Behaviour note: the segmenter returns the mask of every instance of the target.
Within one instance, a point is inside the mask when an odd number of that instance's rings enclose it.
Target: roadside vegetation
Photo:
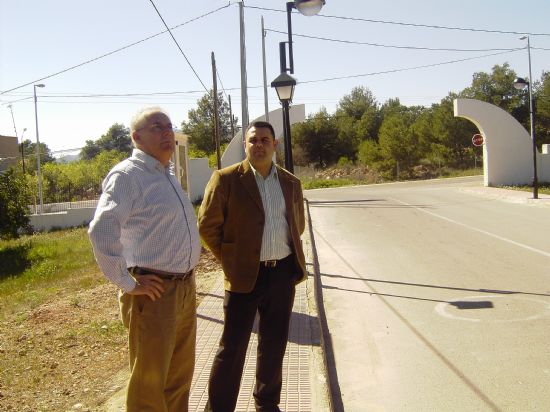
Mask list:
[[[336,187],[355,185],[365,185],[390,182],[396,180],[386,179],[380,174],[367,168],[355,167],[350,166],[346,167],[339,167],[338,166],[316,171],[313,169],[298,168],[296,172],[302,183],[304,189],[312,189]],[[456,169],[445,168],[440,170],[431,170],[421,167],[416,169],[416,179],[449,178],[453,177],[472,176],[484,174],[482,168]]]
[[[107,399],[124,387],[127,374],[127,334],[119,319],[117,288],[106,280],[97,267],[85,227],[32,235],[23,235],[18,239],[0,240],[0,344],[0,411],[104,411],[103,405]],[[218,265],[209,252],[203,251],[197,271],[197,305],[211,288],[213,283],[220,274]]]
[[[97,276],[97,269],[85,227],[41,234],[25,235],[17,239],[0,241],[0,259],[3,263],[0,269],[0,320],[15,313],[22,313],[33,309],[56,296],[62,291],[66,293],[71,293],[96,286],[104,282],[101,276]]]
[[[500,186],[501,188],[506,189],[522,191],[530,192],[534,191],[532,186],[519,185],[517,186]],[[550,195],[550,183],[541,183],[543,184],[539,184],[538,191],[539,194],[545,194]]]

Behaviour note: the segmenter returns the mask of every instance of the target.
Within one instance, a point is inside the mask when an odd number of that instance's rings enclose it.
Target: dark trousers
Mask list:
[[[257,360],[256,371],[256,383],[254,393],[257,411],[278,411],[282,382],[282,365],[287,343],[290,319],[295,294],[294,263],[293,255],[282,260],[273,268],[260,267],[258,278],[254,288],[250,293],[238,293],[225,291],[224,306],[224,328],[217,353],[214,360],[209,381],[209,405],[206,409],[215,412],[235,411],[246,353],[256,314],[259,313]]]

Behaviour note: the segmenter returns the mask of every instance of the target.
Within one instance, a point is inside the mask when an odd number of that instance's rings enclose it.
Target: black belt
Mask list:
[[[194,269],[184,273],[181,272],[177,273],[172,272],[168,272],[135,266],[137,267],[132,267],[127,269],[133,275],[138,275],[153,274],[164,280],[184,281],[191,278],[192,274],[193,276]]]
[[[291,254],[284,258],[277,260],[272,260],[260,261],[260,266],[262,266],[268,268],[272,268],[276,267],[279,263],[281,263],[285,260],[286,260],[293,255]]]
[[[261,260],[260,265],[265,267],[270,268],[276,267],[279,260],[265,260],[267,261],[262,261]]]

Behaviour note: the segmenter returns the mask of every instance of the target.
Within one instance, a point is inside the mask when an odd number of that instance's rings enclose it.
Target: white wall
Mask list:
[[[88,207],[86,208],[72,209],[62,212],[42,214],[43,215],[30,215],[30,223],[35,231],[48,231],[54,228],[69,228],[84,225],[88,225],[93,218],[95,211],[95,207]]]
[[[483,148],[484,164],[484,186],[532,184],[533,166],[532,143],[529,132],[512,116],[502,109],[492,104],[472,99],[454,99],[454,116],[469,119],[477,126],[485,141]],[[550,154],[546,153],[541,154],[537,149],[537,169],[539,181],[550,182]]]
[[[204,193],[204,190],[208,182],[213,171],[208,164],[208,158],[188,158],[188,164],[190,172],[188,176],[189,188],[188,193],[189,197],[192,202],[196,201],[202,198]]]

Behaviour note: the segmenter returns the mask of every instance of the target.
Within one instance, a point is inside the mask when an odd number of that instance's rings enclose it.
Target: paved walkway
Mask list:
[[[283,365],[283,387],[280,406],[281,410],[288,412],[321,411],[326,409],[326,401],[324,397],[324,380],[320,358],[321,350],[319,344],[318,320],[314,311],[314,306],[308,303],[308,294],[312,295],[313,281],[311,277],[307,282],[303,282],[297,286],[296,295],[290,326],[289,339]],[[207,391],[210,369],[217,349],[223,326],[223,298],[224,294],[222,274],[220,273],[217,281],[210,292],[206,294],[197,310],[197,335],[196,362],[188,411],[203,411],[207,400]],[[257,336],[255,323],[249,346],[236,411],[255,411],[253,394],[255,375]],[[106,405],[106,410],[110,412],[124,412],[125,389],[121,389]]]
[[[310,322],[317,320],[309,315],[306,288],[306,283],[304,282],[297,286],[295,302],[291,319],[289,340],[283,365],[283,386],[280,407],[283,411],[293,412],[304,411],[311,411],[312,396],[310,381],[310,360],[312,341],[312,330]],[[189,411],[203,411],[207,400],[207,388],[210,369],[217,349],[223,326],[223,300],[224,292],[221,274],[219,280],[210,293],[204,297],[198,309],[197,342],[196,365],[191,390],[189,406]],[[257,340],[256,327],[255,323],[249,346],[236,411],[255,411],[253,394],[255,375]]]

